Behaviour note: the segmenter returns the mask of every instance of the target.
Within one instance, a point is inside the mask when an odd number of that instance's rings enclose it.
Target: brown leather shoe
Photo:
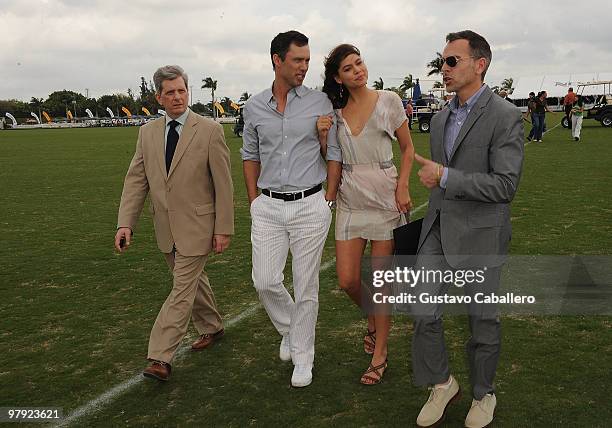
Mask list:
[[[224,335],[224,329],[222,329],[217,332],[212,334],[203,334],[192,344],[191,349],[194,351],[199,351],[205,349],[210,346],[215,342],[221,339]]]
[[[146,377],[163,381],[168,381],[170,374],[171,368],[170,364],[161,361],[153,360],[151,364],[143,371],[143,375]]]

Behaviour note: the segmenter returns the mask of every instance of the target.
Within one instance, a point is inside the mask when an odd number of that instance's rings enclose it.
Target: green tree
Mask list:
[[[434,81],[433,88],[444,88],[444,84],[442,82],[438,81],[436,81],[435,83]]]
[[[0,114],[4,115],[7,112],[11,113],[16,119],[22,118],[25,119],[32,117],[30,115],[31,109],[30,104],[25,102],[13,99],[8,100],[0,100]]]
[[[374,81],[373,84],[373,88],[376,90],[382,90],[384,87],[384,83],[382,77],[380,77],[379,80]]]
[[[437,74],[441,74],[442,69],[444,62],[443,56],[440,52],[436,52],[436,57],[432,60],[425,66],[431,70],[428,72],[428,76],[436,75]]]
[[[513,78],[509,77],[511,78],[507,78],[502,81],[500,87],[501,90],[505,90],[508,94],[511,94],[513,91]]]
[[[113,111],[115,116],[118,116],[119,106],[119,101],[115,95],[103,95],[97,99],[97,103],[101,117],[106,117],[108,114],[106,109],[109,108]]]
[[[140,91],[140,95],[137,101],[137,107],[140,115],[142,107],[146,108],[152,113],[157,109],[158,105],[157,101],[155,97],[155,91],[153,83],[151,82],[148,84],[143,76],[141,76],[141,82],[139,87]]]
[[[191,108],[194,112],[203,115],[208,116],[212,116],[212,112],[209,106],[211,104],[207,105],[206,105],[200,102],[199,102],[192,104]]]
[[[80,108],[84,103],[86,99],[82,94],[73,91],[65,90],[52,92],[43,103],[43,109],[48,112],[51,116],[58,117],[66,117],[67,111],[72,109],[74,105],[72,101],[76,101],[76,105]],[[72,113],[76,115],[76,111]]]
[[[206,90],[206,88],[211,89],[211,94],[213,104],[215,100],[215,92],[217,89],[217,81],[212,79],[212,77],[206,77],[206,78],[202,80],[203,84],[201,88]],[[216,113],[214,108],[213,111],[213,118],[216,117]]]
[[[415,86],[415,81],[414,83],[412,74],[408,74],[408,75],[404,77],[403,81],[399,88],[405,92],[406,94],[408,90],[409,90]]]

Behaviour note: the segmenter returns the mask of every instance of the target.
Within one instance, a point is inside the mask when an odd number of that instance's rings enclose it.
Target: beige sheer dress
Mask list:
[[[393,162],[392,144],[395,132],[407,119],[401,100],[397,94],[387,91],[377,91],[379,96],[373,112],[359,135],[353,136],[348,125],[343,119],[341,110],[336,110],[338,121],[338,140],[341,147],[343,160],[342,176],[338,194],[335,233],[335,240],[348,240],[356,238],[371,240],[391,240],[393,229],[404,223],[396,207],[395,194],[398,174]]]

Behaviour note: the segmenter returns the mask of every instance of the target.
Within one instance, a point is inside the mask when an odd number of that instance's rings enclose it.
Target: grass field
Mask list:
[[[120,256],[112,251],[116,217],[124,174],[135,148],[136,128],[12,131],[0,132],[2,202],[0,206],[0,285],[3,299],[0,308],[0,406],[61,407],[67,415],[114,387],[137,376],[144,367],[150,328],[171,286],[171,276],[157,248],[148,211],[144,211],[129,252]],[[357,382],[369,362],[360,345],[366,323],[337,286],[333,264],[321,273],[320,312],[317,333],[315,380],[310,387],[296,391],[288,386],[292,368],[277,359],[279,338],[261,308],[228,326],[224,340],[204,353],[183,352],[174,365],[172,380],[165,385],[141,380],[74,422],[73,426],[364,426],[411,426],[428,393],[410,385],[410,319],[399,316],[395,319],[389,350],[389,368],[381,385],[367,388]],[[612,319],[608,317],[555,316],[525,317],[508,316],[503,319],[503,347],[497,378],[498,412],[494,426],[609,426],[612,415],[609,390],[612,367]],[[569,131],[557,127],[546,134],[544,144],[527,144],[523,179],[513,207],[512,254],[612,255],[612,172],[607,162],[612,158],[612,130],[586,120],[581,143],[570,142]],[[232,320],[259,301],[250,280],[250,223],[239,155],[240,140],[232,136],[228,127],[225,132],[231,151],[235,187],[236,235],[228,252],[211,258],[207,268],[224,319]],[[445,319],[446,333],[453,371],[467,392],[459,405],[450,408],[446,426],[461,426],[471,401],[463,347],[468,335],[465,317],[456,316]],[[416,206],[427,201],[427,193],[412,174],[411,191]],[[412,133],[418,153],[428,153],[428,134]],[[328,237],[323,262],[333,259],[333,233]],[[549,129],[559,123],[559,114],[549,115]],[[192,326],[183,347],[196,337]],[[285,276],[291,282],[290,269]]]

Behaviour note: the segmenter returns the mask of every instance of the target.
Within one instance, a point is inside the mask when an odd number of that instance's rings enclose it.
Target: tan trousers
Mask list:
[[[177,252],[164,254],[167,262],[173,273],[173,287],[158,315],[151,332],[148,349],[148,358],[169,363],[171,362],[180,343],[187,331],[190,317],[199,335],[216,333],[223,328],[222,320],[217,308],[215,299],[204,267],[208,256],[183,256]]]

